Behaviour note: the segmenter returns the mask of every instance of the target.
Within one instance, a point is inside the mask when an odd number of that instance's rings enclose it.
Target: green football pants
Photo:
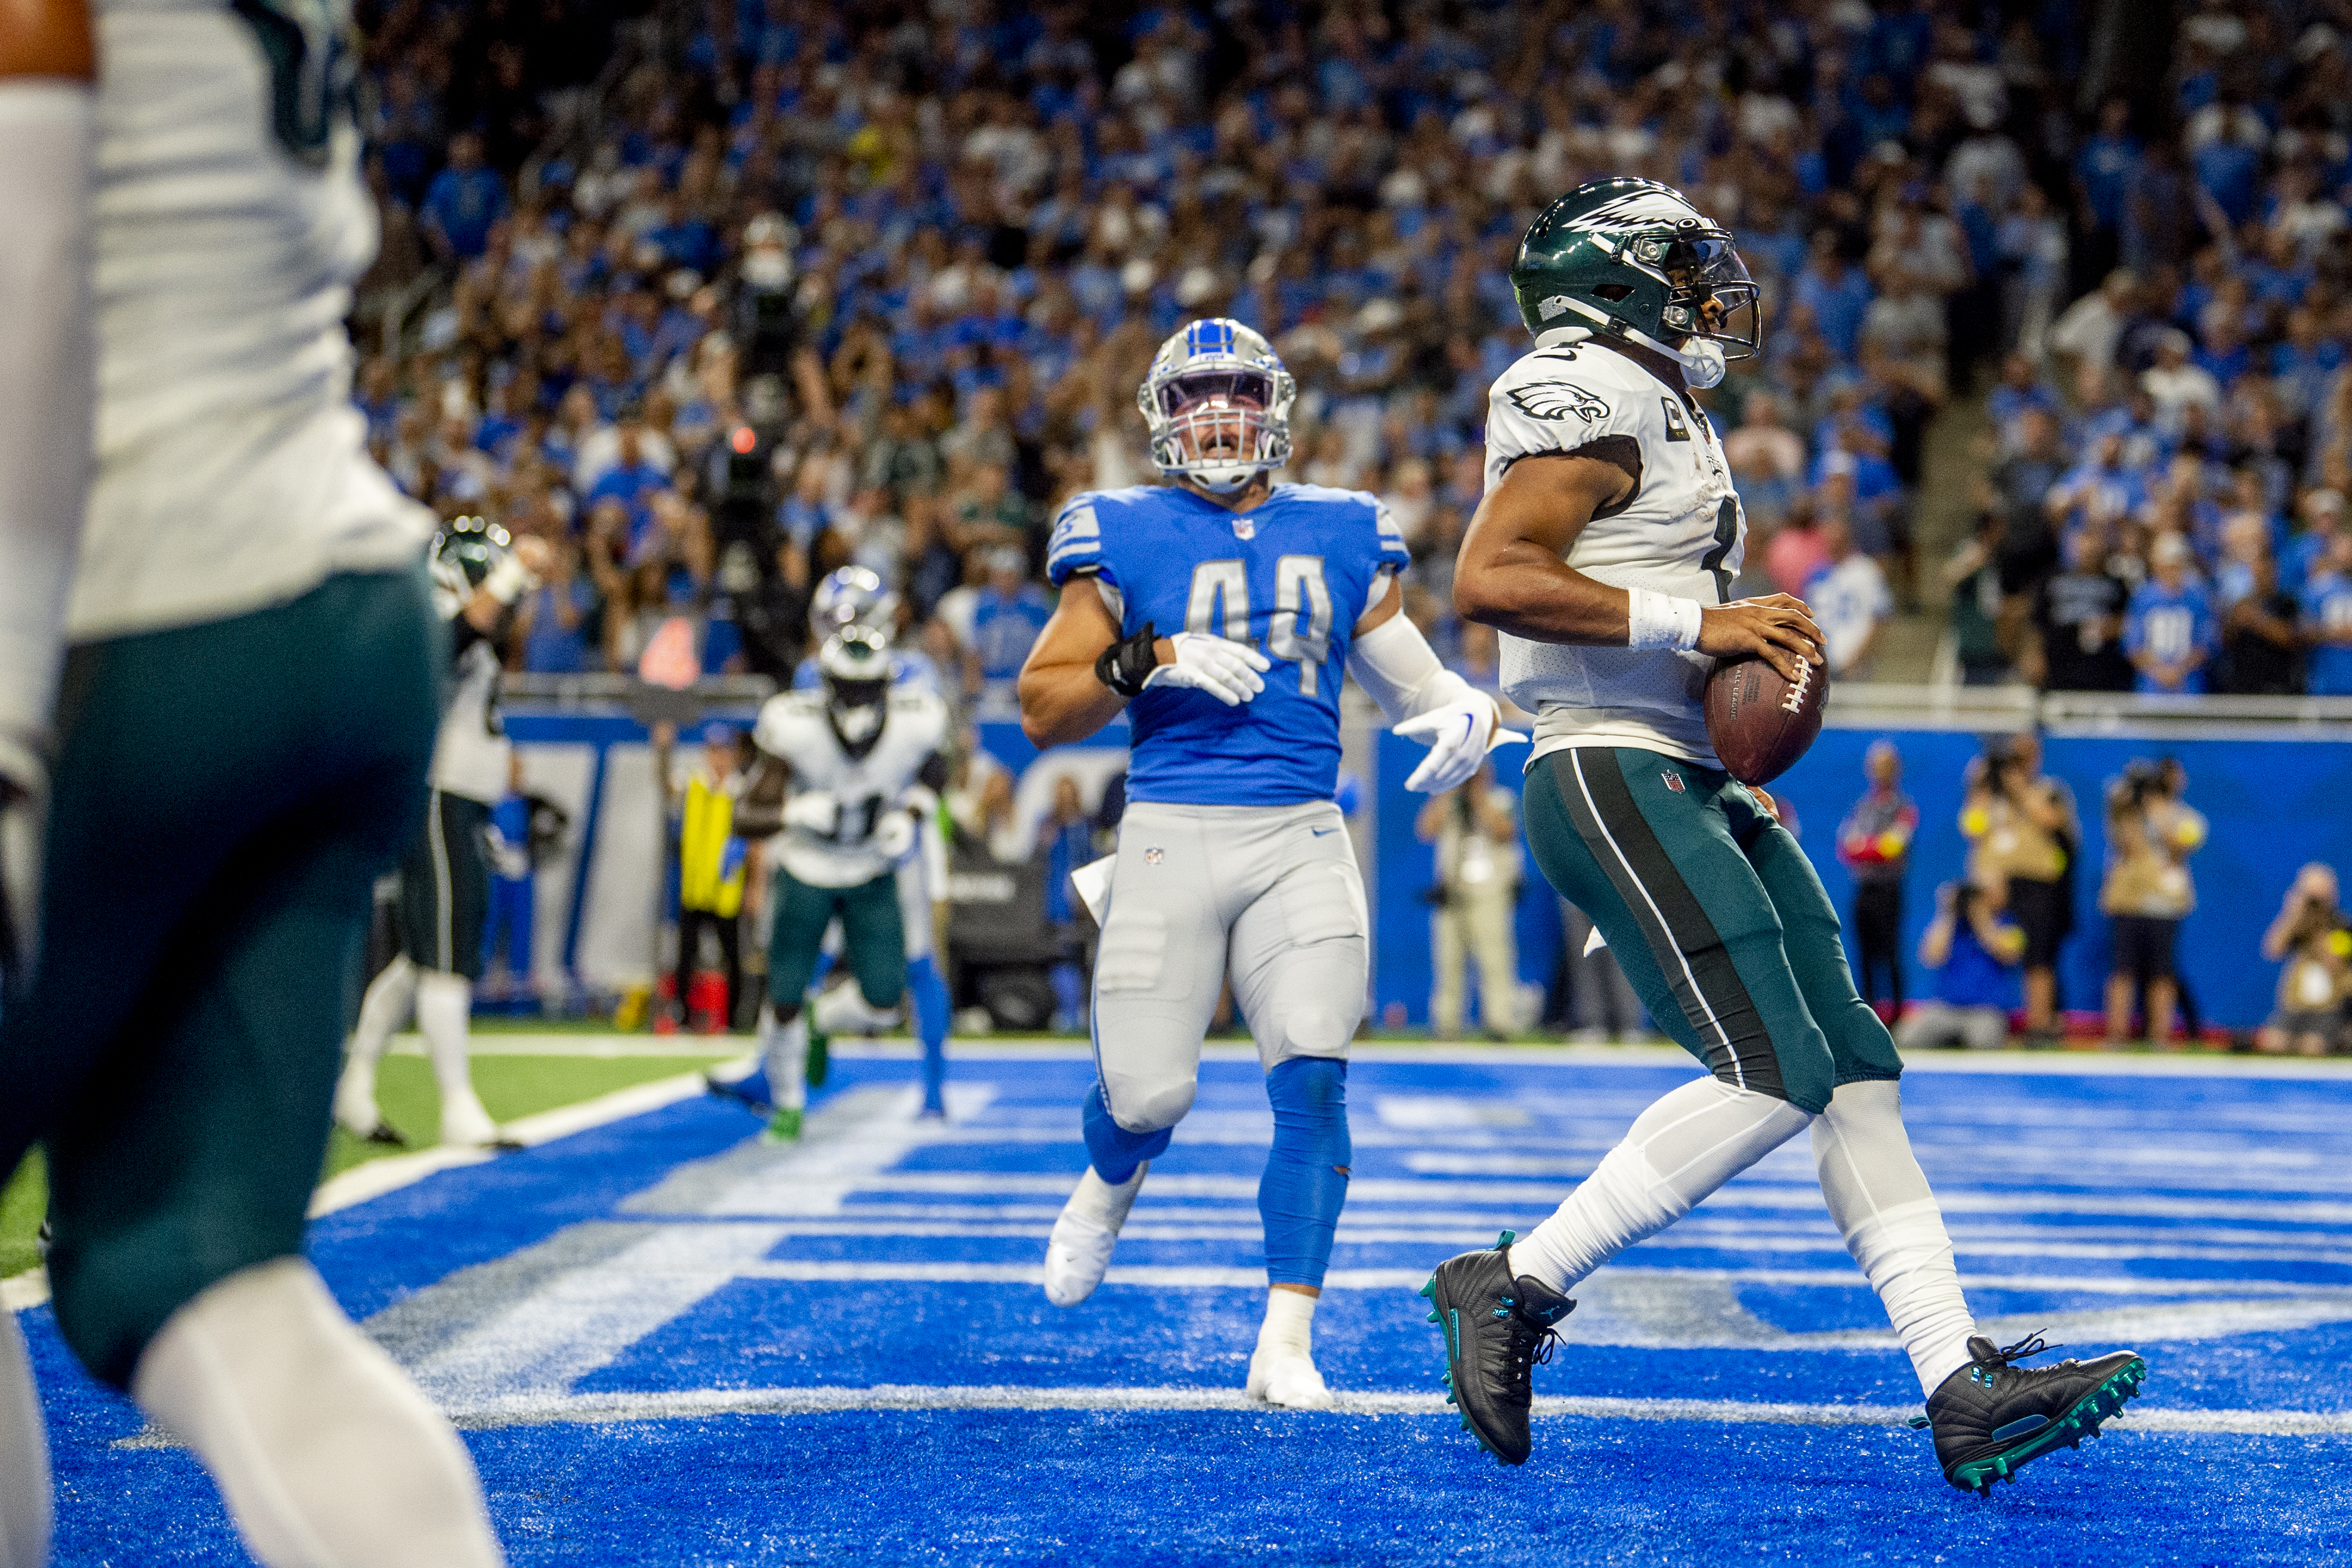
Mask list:
[[[1525,804],[1528,841],[1548,881],[1594,922],[1655,1021],[1721,1080],[1821,1113],[1837,1085],[1862,1080],[1899,1078],[1902,1066],[1885,1026],[1857,994],[1840,938],[1840,924],[1818,877],[1794,839],[1729,775],[1640,748],[1573,748],[1548,754],[1528,773]]]
[[[95,1375],[125,1387],[147,1343],[177,1308],[220,1278],[301,1249],[304,1218],[323,1159],[351,989],[374,883],[416,830],[435,732],[446,640],[421,571],[336,576],[296,601],[221,622],[99,641],[71,649],[62,679],[58,758],[47,831],[42,959],[28,994],[0,1024],[0,1172],[12,1171],[36,1139],[47,1144],[54,1239],[47,1267],[62,1334]]]
[[[800,1007],[810,984],[826,930],[837,913],[842,922],[845,960],[867,1004],[877,1010],[896,1008],[903,996],[907,974],[904,928],[893,871],[863,884],[840,889],[803,883],[780,866],[773,878],[774,915],[771,936],[768,979],[771,1001],[780,1009]]]

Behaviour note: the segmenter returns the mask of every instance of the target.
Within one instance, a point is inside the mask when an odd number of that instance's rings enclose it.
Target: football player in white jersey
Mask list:
[[[461,1147],[510,1149],[471,1085],[468,1030],[473,985],[479,977],[489,893],[488,835],[490,814],[508,786],[511,751],[496,706],[503,648],[519,599],[532,589],[547,564],[547,546],[536,537],[511,541],[503,528],[477,517],[458,517],[435,541],[431,550],[436,607],[451,630],[453,653],[450,688],[431,764],[425,822],[402,860],[396,921],[400,950],[366,989],[335,1100],[334,1118],[357,1138],[398,1145],[406,1141],[382,1118],[375,1093],[377,1067],[394,1030],[415,1012],[440,1092],[440,1143]]]
[[[1884,1026],[1854,990],[1830,904],[1811,866],[1760,794],[1729,779],[1706,737],[1701,695],[1715,656],[1759,655],[1792,680],[1820,678],[1821,634],[1799,600],[1730,601],[1745,527],[1720,444],[1692,391],[1716,385],[1728,358],[1754,353],[1761,336],[1756,293],[1729,235],[1665,185],[1620,178],[1584,184],[1546,208],[1525,235],[1510,276],[1535,347],[1496,380],[1490,395],[1486,493],[1461,547],[1454,597],[1460,613],[1499,629],[1506,693],[1538,717],[1525,814],[1531,852],[1557,891],[1589,915],[1659,1023],[1710,1070],[1655,1103],[1555,1213],[1524,1240],[1448,1260],[1425,1288],[1445,1343],[1448,1378],[1468,1427],[1507,1464],[1528,1458],[1530,1368],[1574,1303],[1565,1292],[1623,1249],[1664,1228],[1754,1161],[1809,1127],[1827,1207],[1892,1320],[1926,1395],[1939,1463],[1953,1484],[1972,1490],[2096,1428],[2136,1388],[2146,1364],[2132,1353],[2030,1370],[2014,1366],[2039,1341],[2000,1349],[1975,1334],[1938,1207],[1906,1140],[1896,1088],[1902,1066]]]
[[[368,458],[349,392],[351,285],[374,249],[337,6],[145,0],[27,0],[0,26],[0,312],[10,340],[0,358],[0,774],[12,943],[0,1035],[0,1171],[43,1142],[52,1186],[48,1280],[58,1330],[84,1364],[187,1445],[213,1475],[250,1552],[265,1564],[490,1565],[501,1560],[469,1458],[448,1424],[341,1310],[302,1255],[303,1220],[324,1153],[349,972],[378,874],[391,867],[421,815],[444,653],[420,557],[432,523]],[[13,1314],[0,1314],[0,1551],[12,1565],[46,1562],[49,1491],[39,1414]],[[47,761],[47,822],[32,824]]]
[[[768,993],[760,1029],[773,1141],[797,1139],[805,1105],[809,1022],[803,1004],[828,927],[839,919],[847,963],[867,1007],[886,1013],[900,1005],[908,969],[897,866],[918,844],[918,816],[945,780],[946,706],[936,692],[893,686],[888,640],[877,630],[852,622],[828,638],[819,654],[823,689],[782,693],[764,704],[752,734],[758,756],[735,814],[736,831],[749,840],[773,834]]]

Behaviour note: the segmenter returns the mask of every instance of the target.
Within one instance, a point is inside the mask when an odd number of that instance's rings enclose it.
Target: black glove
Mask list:
[[[1155,623],[1149,622],[1136,633],[1112,644],[1100,654],[1095,664],[1095,673],[1102,683],[1124,697],[1132,698],[1140,693],[1158,661],[1155,646],[1157,636]]]

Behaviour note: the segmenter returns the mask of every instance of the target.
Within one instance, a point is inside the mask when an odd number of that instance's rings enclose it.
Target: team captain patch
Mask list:
[[[1542,382],[1507,389],[1511,401],[1531,417],[1550,421],[1564,420],[1572,413],[1591,423],[1597,423],[1610,417],[1610,405],[1588,391],[1566,382]]]

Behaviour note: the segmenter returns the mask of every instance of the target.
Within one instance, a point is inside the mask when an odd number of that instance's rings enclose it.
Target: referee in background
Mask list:
[[[1893,742],[1881,737],[1865,753],[1864,770],[1870,787],[1848,812],[1839,830],[1837,852],[1855,883],[1853,923],[1859,956],[1858,990],[1890,1025],[1901,1016],[1905,1000],[1901,943],[1904,883],[1918,821],[1916,806],[1900,789],[1901,758]],[[1889,1004],[1881,1008],[1876,977],[1882,966],[1887,975]]]

